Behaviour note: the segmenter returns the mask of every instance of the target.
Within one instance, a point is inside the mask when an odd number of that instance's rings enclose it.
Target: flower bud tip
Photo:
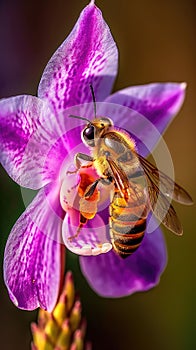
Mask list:
[[[66,274],[65,283],[65,285],[67,281],[69,281],[73,282],[73,275],[71,271],[68,271]]]
[[[187,85],[187,83],[185,82],[183,82],[179,85],[181,85],[181,89],[184,90],[186,89]]]

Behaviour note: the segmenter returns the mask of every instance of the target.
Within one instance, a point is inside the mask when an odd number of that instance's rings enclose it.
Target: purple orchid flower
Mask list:
[[[0,151],[1,163],[11,177],[21,186],[40,191],[15,224],[9,236],[5,250],[4,265],[4,278],[12,301],[20,308],[30,310],[40,307],[50,311],[54,308],[58,296],[61,277],[62,242],[61,237],[63,229],[64,240],[72,251],[81,255],[97,255],[95,256],[80,256],[81,269],[92,288],[100,295],[106,297],[119,297],[150,289],[157,284],[166,264],[167,257],[164,239],[160,228],[156,228],[152,234],[146,234],[140,248],[131,256],[123,260],[113,251],[107,237],[105,221],[109,219],[106,207],[87,224],[86,230],[90,228],[90,236],[85,236],[85,230],[73,243],[67,239],[67,235],[71,236],[70,214],[64,210],[60,197],[66,186],[72,186],[70,182],[78,176],[67,176],[66,167],[73,163],[73,157],[78,149],[82,151],[80,134],[84,121],[69,118],[70,114],[92,118],[93,112],[91,91],[89,85],[93,85],[97,103],[97,114],[111,117],[115,125],[126,130],[132,134],[136,130],[138,150],[144,157],[154,148],[163,132],[179,110],[183,102],[185,93],[185,84],[171,83],[157,83],[127,88],[110,95],[117,72],[118,60],[118,53],[116,45],[99,9],[92,0],[84,9],[71,33],[54,54],[45,68],[38,89],[38,97],[23,95],[0,100]],[[102,237],[102,248],[99,252],[95,250],[95,242]],[[119,108],[125,108],[130,111],[121,115]],[[139,115],[143,115],[148,123],[142,123]],[[111,106],[110,116],[106,114],[108,106]],[[92,245],[91,249],[85,249],[87,243]],[[77,105],[86,106],[78,109]],[[142,146],[148,144],[148,149]]]

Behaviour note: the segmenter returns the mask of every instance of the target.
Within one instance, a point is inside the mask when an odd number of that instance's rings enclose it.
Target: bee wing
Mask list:
[[[149,181],[153,183],[158,187],[159,187],[159,182],[163,195],[164,195],[176,201],[177,202],[187,205],[189,205],[193,204],[193,201],[189,194],[180,186],[176,183],[169,177],[167,175],[160,171],[152,164],[147,160],[140,155],[138,155],[138,157],[146,175]]]
[[[151,210],[152,208],[153,213],[158,219],[161,222],[170,230],[177,235],[182,235],[183,233],[183,229],[181,224],[175,211],[175,210],[163,193],[160,192],[158,187],[148,178],[148,184],[149,182],[148,191],[150,204]]]
[[[123,169],[118,166],[118,164],[111,159],[107,159],[108,162],[116,184],[123,198],[124,197],[127,201],[128,197],[128,190],[130,186],[129,183],[129,181],[126,174],[123,170]]]

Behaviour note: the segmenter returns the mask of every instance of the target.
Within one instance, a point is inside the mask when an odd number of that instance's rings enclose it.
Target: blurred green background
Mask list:
[[[165,134],[165,139],[173,159],[177,181],[181,184],[196,198],[195,183],[196,174],[195,169],[196,123],[195,119],[196,103],[195,93],[196,89],[195,4],[194,0],[155,0],[141,0],[137,2],[111,0],[105,1],[97,0],[97,4],[101,9],[117,43],[120,53],[120,65],[118,78],[115,85],[115,90],[131,85],[157,81],[186,81],[188,85],[187,96],[181,112]],[[100,298],[90,289],[79,270],[77,257],[68,254],[68,267],[74,271],[77,288],[80,292],[84,312],[88,321],[88,336],[93,342],[93,350],[141,350],[145,349],[158,350],[196,350],[196,282],[195,278],[196,258],[195,248],[196,242],[196,214],[195,207],[186,207],[175,205],[184,227],[184,236],[179,239],[165,230],[169,258],[167,268],[158,287],[146,293],[140,293],[126,298],[113,300]],[[43,69],[54,51],[70,31],[83,7],[87,4],[87,1],[77,0],[68,1],[64,0],[46,1],[0,0],[0,98],[25,93],[34,95]],[[1,277],[0,316],[0,350],[26,350],[30,348],[31,335],[28,324],[36,318],[36,312],[25,312],[17,309],[10,301]],[[2,269],[3,252],[7,237],[12,226],[24,209],[19,186],[12,182],[2,168],[0,172],[1,186],[1,215],[0,224],[1,272]]]

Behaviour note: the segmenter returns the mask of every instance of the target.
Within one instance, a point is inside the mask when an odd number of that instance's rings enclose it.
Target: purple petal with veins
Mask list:
[[[47,103],[42,100],[32,96],[17,96],[11,98],[0,100],[0,157],[1,163],[5,168],[8,173],[19,185],[33,189],[38,189],[58,177],[61,166],[69,151],[81,141],[80,135],[81,127],[79,122],[69,118],[70,114],[82,112],[82,108],[67,110],[66,113],[59,115],[57,119],[50,109]]]
[[[44,181],[43,179],[42,161],[45,150],[51,147],[49,139],[45,141],[44,137],[31,144],[31,147],[28,147],[28,158],[27,155],[27,146],[33,136],[41,126],[40,119],[47,119],[51,112],[47,104],[36,97],[23,95],[1,100],[0,103],[0,161],[10,176],[19,184],[25,187],[29,187],[33,189],[37,189],[41,187],[49,181],[46,177]],[[42,136],[48,134],[42,130]]]
[[[161,231],[158,227],[153,233],[145,235],[141,245],[135,253],[125,259],[120,258],[113,250],[106,254],[104,254],[94,257],[80,257],[80,264],[83,273],[93,290],[100,296],[113,298],[126,296],[139,291],[144,291],[153,287],[159,283],[160,276],[166,266],[167,256],[165,242]]]
[[[51,311],[55,305],[58,296],[59,290],[61,266],[61,232],[62,220],[59,215],[62,215],[62,211],[58,204],[58,197],[55,198],[55,192],[50,185],[41,190],[26,210],[18,220],[14,226],[10,234],[5,248],[4,267],[4,279],[8,289],[11,299],[19,308],[31,310],[40,307]],[[59,191],[56,191],[57,196]]]
[[[145,85],[126,88],[117,92],[106,98],[105,102],[117,104],[116,109],[113,110],[113,121],[115,125],[128,131],[137,139],[137,146],[140,153],[145,157],[155,147],[162,134],[174,118],[174,117],[179,111],[184,100],[186,84],[184,83],[154,83]],[[133,111],[128,111],[124,110],[123,115],[119,118],[118,104],[129,108]],[[147,149],[144,145],[148,145]]]
[[[68,107],[78,104],[92,101],[92,97],[89,84],[93,85],[94,90],[97,101],[103,101],[110,93],[117,73],[118,59],[118,54],[116,45],[113,39],[108,26],[103,19],[101,11],[91,2],[82,12],[75,26],[70,34],[54,54],[47,65],[42,76],[38,90],[38,96],[48,100],[56,113],[58,113]]]

